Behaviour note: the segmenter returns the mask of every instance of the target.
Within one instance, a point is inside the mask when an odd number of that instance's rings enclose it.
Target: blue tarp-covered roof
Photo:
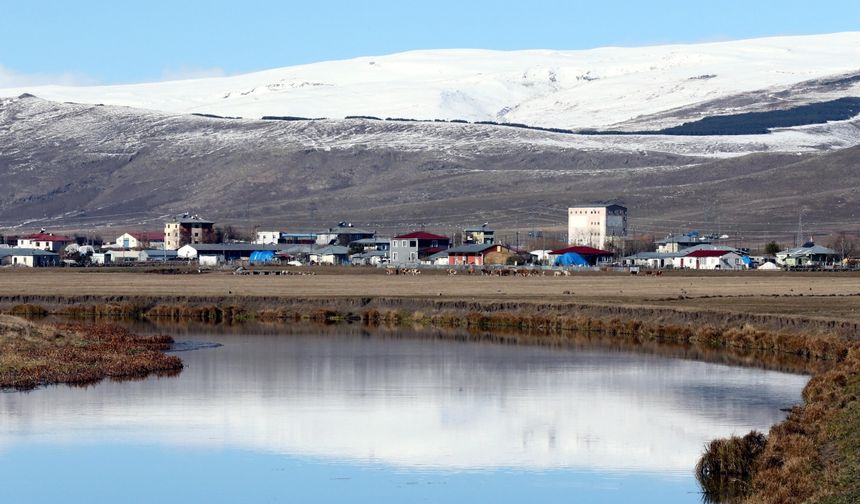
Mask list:
[[[554,264],[556,266],[588,266],[590,263],[579,254],[574,252],[569,252],[556,256]]]

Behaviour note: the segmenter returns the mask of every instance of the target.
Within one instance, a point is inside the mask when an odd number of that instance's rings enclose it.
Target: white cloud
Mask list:
[[[197,79],[215,77],[222,77],[227,74],[221,67],[212,67],[208,68],[182,65],[176,68],[166,68],[162,70],[161,77],[161,81],[184,80]]]
[[[67,72],[58,74],[40,73],[22,73],[4,66],[0,63],[0,88],[9,88],[50,85],[77,86],[92,85],[97,84],[96,79],[81,73]]]

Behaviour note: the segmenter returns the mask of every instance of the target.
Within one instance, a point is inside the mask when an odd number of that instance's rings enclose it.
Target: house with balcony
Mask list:
[[[391,239],[390,248],[390,264],[396,266],[418,265],[424,259],[432,255],[450,248],[450,238],[446,236],[431,233],[423,231],[418,231],[396,236]]]

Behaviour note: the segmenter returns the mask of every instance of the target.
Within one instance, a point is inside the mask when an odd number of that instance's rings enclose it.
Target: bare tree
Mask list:
[[[834,236],[833,235],[826,245],[840,254],[841,259],[855,255],[857,252],[857,238],[856,236],[845,231],[841,231]]]

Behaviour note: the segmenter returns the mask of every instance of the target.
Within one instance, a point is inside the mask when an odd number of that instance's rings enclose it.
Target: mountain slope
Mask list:
[[[205,113],[256,118],[268,115],[341,118],[351,115],[523,123],[547,127],[613,129],[658,129],[716,114],[765,110],[849,96],[860,96],[860,32],[825,35],[769,38],[705,44],[561,51],[538,50],[522,51],[451,50],[419,51],[297,66],[220,78],[115,86],[0,89],[0,96],[17,96],[26,92],[49,100],[112,104],[179,113]]]
[[[352,120],[300,121],[227,120],[114,107],[55,103],[33,98],[0,101],[0,227],[20,229],[90,226],[158,227],[166,216],[189,210],[217,220],[301,230],[344,220],[393,232],[423,225],[448,232],[464,224],[489,221],[502,228],[562,227],[568,204],[617,198],[629,206],[635,231],[661,232],[687,228],[732,230],[758,237],[772,232],[791,233],[802,208],[805,222],[823,229],[841,229],[856,222],[854,204],[860,184],[860,146],[821,153],[768,151],[766,142],[780,135],[761,135],[764,152],[747,155],[740,149],[728,160],[701,155],[729,140],[718,137],[677,138],[625,136],[584,137],[489,125]],[[819,125],[810,140],[831,138],[833,125]],[[835,126],[859,129],[851,122]],[[661,152],[661,147],[673,147],[675,152]]]

